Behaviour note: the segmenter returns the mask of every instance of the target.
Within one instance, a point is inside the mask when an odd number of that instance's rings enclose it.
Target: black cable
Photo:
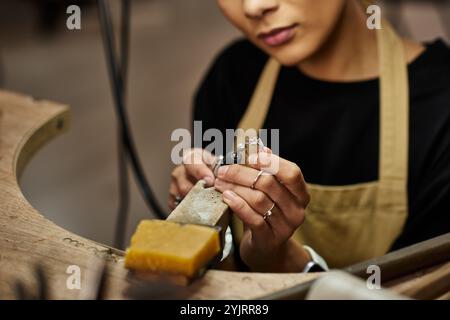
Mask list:
[[[108,69],[110,77],[112,89],[114,96],[116,113],[121,125],[122,141],[127,152],[127,156],[131,163],[134,175],[141,193],[149,209],[154,212],[157,217],[163,219],[168,217],[157,201],[147,181],[137,154],[134,141],[130,131],[127,113],[126,113],[123,94],[122,90],[123,86],[123,78],[118,66],[116,57],[112,23],[109,8],[105,0],[98,0],[99,13],[105,50],[108,62]]]
[[[116,225],[114,239],[114,247],[121,249],[124,249],[125,243],[125,238],[128,220],[130,199],[128,168],[125,146],[122,142],[122,137],[123,135],[120,123],[118,123],[117,134],[117,147],[118,169],[119,200],[118,204]],[[129,55],[130,30],[131,2],[130,0],[121,0],[121,17],[120,40],[120,45],[121,73],[123,77],[122,89],[124,100],[126,101],[128,67]]]

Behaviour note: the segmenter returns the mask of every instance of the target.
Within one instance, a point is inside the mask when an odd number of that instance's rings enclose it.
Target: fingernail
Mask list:
[[[208,176],[207,176],[203,178],[204,182],[205,180],[206,186],[213,186],[214,184],[214,179],[212,177]]]
[[[264,153],[260,153],[259,158],[260,164],[264,166],[266,166],[270,165],[270,156],[268,154]]]
[[[219,168],[217,172],[217,175],[220,177],[224,177],[226,175],[226,171],[227,172],[229,167],[227,166],[223,166]]]
[[[256,165],[258,160],[258,155],[256,154],[251,154],[248,158],[249,164]]]
[[[228,190],[223,193],[224,200],[232,202],[237,196],[233,191]]]
[[[215,182],[215,186],[219,187],[222,186],[223,186],[223,181],[219,179],[216,179]]]

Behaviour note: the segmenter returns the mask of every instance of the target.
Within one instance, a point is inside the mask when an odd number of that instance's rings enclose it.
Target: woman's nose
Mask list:
[[[262,18],[264,15],[277,9],[279,5],[279,0],[243,0],[243,4],[245,15],[249,18],[255,19]]]

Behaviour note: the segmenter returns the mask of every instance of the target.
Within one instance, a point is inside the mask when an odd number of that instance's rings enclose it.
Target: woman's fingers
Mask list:
[[[262,216],[268,213],[268,210],[271,210],[273,214],[271,217],[268,217],[266,222],[270,225],[277,236],[282,239],[288,239],[301,223],[303,221],[298,219],[296,222],[290,221],[279,205],[266,194],[259,190],[253,190],[243,186],[230,183],[223,181],[220,179],[216,179],[215,186],[218,191],[223,192],[227,190],[231,190],[247,202],[250,207]],[[284,205],[284,207],[289,207],[289,205]]]
[[[305,203],[301,203],[306,207],[309,202],[310,198],[307,190],[307,186],[300,168],[297,164],[282,158],[272,153],[261,152],[261,153],[250,156],[249,166],[258,170],[264,170],[272,174],[296,197]]]
[[[184,198],[187,194],[193,187],[194,185],[190,180],[187,174],[185,166],[181,165],[180,165],[173,170],[172,175],[172,183],[176,185],[176,190],[174,187],[171,191],[175,192],[175,191],[179,193],[173,195],[176,197],[177,196]]]
[[[262,215],[270,209],[274,202],[263,192],[258,190],[253,190],[249,188],[240,185],[229,183],[225,181],[220,179],[216,179],[214,187],[217,190],[223,193],[224,191],[228,190],[232,191],[244,199],[254,210]]]
[[[193,187],[198,180],[202,179],[206,182],[206,186],[213,186],[214,182],[214,176],[210,167],[215,162],[215,157],[208,151],[201,149],[189,149],[184,155],[183,160],[184,164],[176,167],[172,172],[172,179],[169,191],[169,208],[174,209],[176,201],[179,201],[179,198],[184,198]]]
[[[223,194],[223,200],[230,208],[243,222],[246,225],[254,232],[270,237],[271,235],[271,231],[269,225],[265,221],[261,215],[250,207],[241,197],[234,192],[230,190],[226,190]]]
[[[272,175],[268,174],[262,174],[257,180],[255,184],[255,189],[263,192],[273,200],[281,210],[285,216],[288,223],[291,227],[296,228],[304,221],[304,209],[300,201],[283,185]],[[250,188],[258,176],[259,170],[240,165],[222,166],[218,171],[218,178],[233,184],[236,184]]]
[[[231,192],[238,197],[235,208],[231,207],[231,205],[227,203],[230,207],[239,217],[250,215],[259,215],[259,217],[255,217],[256,223],[263,223],[271,229],[274,241],[272,241],[272,245],[278,245],[290,237],[294,231],[287,223],[283,214],[264,193],[253,190],[237,185],[227,187],[225,182],[222,186],[224,194],[224,201],[228,196],[228,192]],[[250,225],[249,226],[252,232],[259,232],[258,236],[255,235],[255,239],[260,239],[266,242],[268,239],[265,232],[254,228]],[[273,213],[264,220],[264,215],[268,214],[269,209]],[[243,219],[244,225],[248,224]],[[220,186],[216,188],[220,191]],[[262,222],[260,217],[262,217]]]
[[[235,164],[233,165],[228,165],[220,167],[217,172],[217,178],[222,179],[222,180],[236,184],[239,184],[246,187],[251,187],[259,171],[239,164]],[[264,175],[270,175],[268,174],[262,174]]]
[[[201,149],[191,149],[184,155],[183,160],[184,165],[186,169],[187,175],[193,177],[197,180],[203,179],[206,183],[206,186],[212,186],[214,183],[214,175],[211,168],[216,158],[209,152],[205,150]]]

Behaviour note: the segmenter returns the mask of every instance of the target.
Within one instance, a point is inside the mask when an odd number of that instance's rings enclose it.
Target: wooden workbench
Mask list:
[[[46,218],[45,213],[41,213],[32,207],[23,195],[19,187],[18,180],[22,171],[35,152],[51,139],[67,130],[69,126],[70,118],[69,107],[47,101],[37,101],[30,97],[0,90],[0,110],[2,114],[0,124],[0,299],[13,299],[17,297],[16,289],[17,281],[21,281],[31,293],[36,286],[35,264],[40,264],[48,277],[51,299],[78,299],[81,291],[67,289],[66,282],[69,276],[66,272],[67,268],[72,265],[79,266],[81,271],[82,288],[89,285],[86,275],[94,272],[95,258],[105,259],[109,265],[107,298],[120,299],[127,298],[127,294],[136,282],[128,276],[127,272],[123,267],[124,252],[76,235],[60,227]],[[252,299],[310,280],[317,276],[309,274],[270,274],[244,273],[209,270],[204,277],[181,291],[183,297],[198,299]]]
[[[262,297],[272,299],[301,299],[305,297],[309,288],[319,274],[277,274],[245,273],[210,270],[200,279],[185,287],[169,288],[160,283],[150,286],[129,275],[123,264],[124,252],[76,235],[56,225],[31,206],[21,192],[18,182],[21,173],[29,160],[47,141],[69,129],[69,107],[47,101],[37,101],[30,97],[0,90],[0,299],[14,299],[18,297],[18,282],[22,283],[28,292],[37,291],[37,280],[35,266],[40,265],[48,278],[48,290],[51,299],[80,299],[80,290],[70,290],[65,283],[70,275],[66,273],[68,267],[74,265],[81,269],[82,289],[90,286],[89,277],[96,269],[94,261],[101,259],[108,265],[107,284],[103,297],[111,299],[126,299],[132,297],[158,298],[225,299],[253,299]],[[450,299],[450,233],[436,239],[349,267],[346,271],[363,278],[368,265],[377,264],[383,268],[383,283],[394,291],[415,298],[431,298]],[[166,296],[161,296],[161,292],[166,292]]]

